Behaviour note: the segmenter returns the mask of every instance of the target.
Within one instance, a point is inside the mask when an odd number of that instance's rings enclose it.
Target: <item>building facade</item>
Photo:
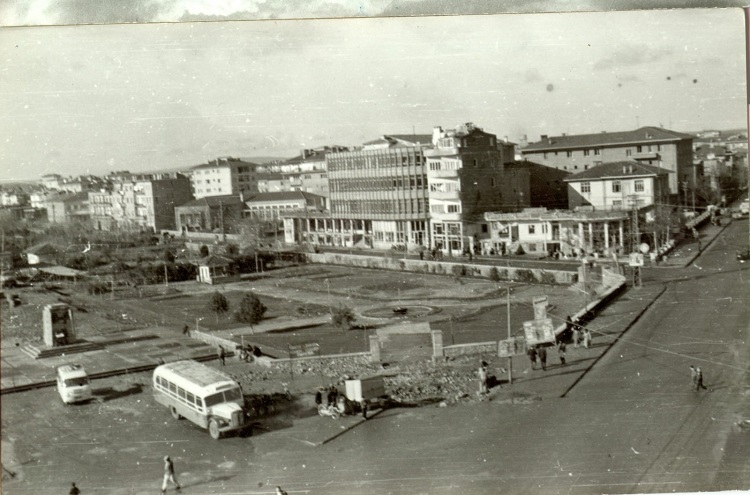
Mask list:
[[[588,255],[607,256],[625,254],[629,239],[629,213],[624,211],[586,211],[548,210],[544,208],[531,208],[515,213],[487,212],[485,217],[490,227],[490,237],[481,243],[484,254],[495,255],[504,255],[508,253],[516,253],[520,247],[526,255],[543,257],[550,256],[577,257]]]
[[[193,167],[188,173],[192,184],[194,197],[199,198],[214,196],[236,195],[242,193],[258,192],[258,180],[264,176],[257,171],[259,164],[244,161],[234,158],[219,158],[211,162]]]
[[[642,127],[633,131],[617,132],[604,132],[597,134],[552,136],[542,135],[540,141],[530,144],[521,150],[523,157],[531,161],[575,174],[586,171],[602,163],[632,160],[648,165],[652,165],[669,171],[669,194],[675,196],[680,194],[680,184],[686,181],[692,184],[692,148],[693,136],[657,127]]]
[[[87,222],[89,219],[89,210],[88,193],[84,192],[79,193],[61,194],[48,197],[46,202],[47,216],[49,222],[57,224],[67,224],[77,222]]]
[[[243,195],[225,195],[199,198],[188,202],[174,208],[174,220],[177,230],[184,232],[206,232],[231,234],[239,232],[239,224],[244,215],[245,205]]]
[[[673,175],[663,168],[649,165],[634,161],[618,161],[620,162],[604,163],[563,179],[568,185],[569,209],[573,210],[579,207],[591,207],[596,210],[626,210],[639,209],[657,204],[669,204],[669,176]]]

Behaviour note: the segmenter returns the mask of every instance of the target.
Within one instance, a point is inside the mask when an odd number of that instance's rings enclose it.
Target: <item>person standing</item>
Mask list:
[[[218,353],[219,358],[221,362],[222,366],[225,366],[225,359],[226,355],[223,346],[219,346]]]
[[[573,339],[574,348],[578,348],[579,347],[580,335],[580,328],[577,323],[573,323],[572,337]]]
[[[587,327],[584,331],[584,338],[583,336],[584,343],[584,347],[588,349],[589,348],[591,347],[592,339],[591,333],[589,329]]]
[[[288,495],[287,492],[280,488],[282,487],[278,486],[276,488],[276,495]]]
[[[565,342],[561,340],[558,345],[558,353],[560,361],[562,366],[566,366],[566,346]]]
[[[691,380],[690,384],[691,388],[695,390],[696,388],[696,381],[697,371],[694,366],[690,365],[689,367],[691,372]]]
[[[542,369],[546,371],[546,367],[547,353],[546,349],[544,346],[540,346],[537,352],[540,360]]]
[[[480,395],[488,393],[487,382],[487,372],[486,368],[484,364],[481,364],[478,370],[479,386],[479,391]]]
[[[167,487],[169,482],[170,482],[176,485],[176,490],[180,491],[181,487],[176,479],[175,475],[173,462],[169,456],[164,456],[164,476],[162,485],[161,490],[162,493],[166,493]]]
[[[366,400],[362,399],[360,406],[361,404],[362,416],[364,420],[367,420],[368,419],[367,415],[368,409]]]
[[[315,400],[316,410],[322,403],[322,393],[320,389],[321,388],[318,388],[315,395]]]
[[[531,369],[534,370],[536,365],[537,352],[536,347],[533,346],[528,349],[527,353],[529,357],[531,364]]]
[[[190,332],[188,324],[183,327],[183,332],[182,332],[184,336],[190,337]]]
[[[76,486],[75,482],[73,482],[69,492],[69,495],[80,495],[80,491],[78,487]]]

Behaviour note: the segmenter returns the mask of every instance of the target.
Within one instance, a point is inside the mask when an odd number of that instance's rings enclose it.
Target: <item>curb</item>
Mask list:
[[[655,302],[659,300],[668,287],[662,285],[660,292],[639,312],[631,322],[627,324],[625,328],[611,343],[588,367],[584,369],[583,373],[560,395],[560,398],[565,398],[566,396],[609,351],[620,339],[650,308]]]

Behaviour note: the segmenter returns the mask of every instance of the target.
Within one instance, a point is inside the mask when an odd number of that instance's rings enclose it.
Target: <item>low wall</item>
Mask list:
[[[325,252],[327,253],[305,253],[309,262],[316,263],[349,266],[365,268],[448,275],[457,275],[467,277],[477,277],[493,279],[493,271],[497,280],[505,280],[518,282],[568,285],[574,283],[577,279],[577,274],[569,271],[537,269],[518,267],[473,264],[464,262],[403,259],[385,256],[381,257],[375,256]]]
[[[218,348],[220,346],[224,348],[227,356],[233,356],[237,343],[231,340],[220,337],[197,330],[192,330],[190,333],[190,337]]]
[[[288,359],[289,358],[272,360],[271,365],[280,369],[291,369],[291,373],[298,375],[309,374],[320,376],[328,376],[333,380],[338,381],[342,375],[349,375],[354,376],[359,375],[362,368],[371,364],[370,353],[364,352],[360,353],[356,353]]]
[[[485,354],[496,355],[498,350],[498,344],[496,340],[491,342],[486,342],[452,345],[443,347],[443,355],[446,357],[457,357],[466,355]]]

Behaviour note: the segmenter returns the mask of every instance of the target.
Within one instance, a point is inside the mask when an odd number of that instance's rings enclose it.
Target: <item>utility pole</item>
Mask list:
[[[222,242],[226,242],[226,237],[224,225],[224,217],[223,204],[223,200],[219,200],[220,210],[220,225],[222,238]]]
[[[640,243],[640,237],[638,215],[638,208],[637,195],[630,195],[630,197],[632,204],[632,208],[631,215],[632,213],[631,224],[632,239],[631,244],[631,252],[636,252]]]
[[[510,302],[510,293],[511,289],[509,285],[506,292],[507,298],[507,325],[508,339],[512,339],[511,321]],[[512,385],[512,356],[508,355],[508,383]]]

